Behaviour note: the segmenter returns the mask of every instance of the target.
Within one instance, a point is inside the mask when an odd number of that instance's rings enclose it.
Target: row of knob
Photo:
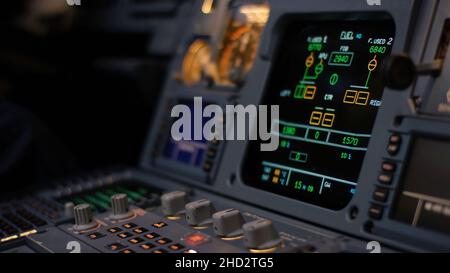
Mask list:
[[[277,246],[281,243],[281,239],[272,222],[266,219],[260,219],[246,223],[240,211],[235,209],[230,209],[216,212],[211,200],[203,199],[188,203],[188,198],[186,193],[181,191],[175,191],[161,195],[161,205],[163,213],[169,218],[179,218],[181,215],[185,215],[186,221],[195,228],[202,228],[207,227],[212,224],[213,229],[216,235],[224,239],[228,239],[239,238],[243,236],[245,245],[249,248],[255,250],[266,250],[271,249]]]
[[[271,221],[266,219],[261,219],[246,223],[240,211],[235,209],[231,209],[215,212],[214,206],[210,200],[203,199],[189,203],[186,192],[176,191],[165,194],[161,196],[161,205],[163,213],[170,218],[178,218],[182,215],[185,215],[186,220],[193,228],[204,228],[210,226],[211,224],[216,235],[224,239],[238,239],[243,237],[245,245],[250,249],[259,250],[265,250],[273,248],[280,244],[281,240]],[[94,220],[90,205],[86,204],[82,204],[75,206],[72,204],[66,204],[66,210],[71,211],[75,221],[74,230],[81,232],[96,228],[99,224]],[[130,218],[134,215],[129,209],[128,198],[126,194],[117,194],[111,197],[111,202],[112,214],[108,217],[113,220],[122,220]]]
[[[75,221],[74,230],[81,232],[83,231],[90,230],[98,226],[98,223],[94,221],[92,212],[91,208],[89,204],[82,204],[75,206],[71,203],[66,203],[66,212],[69,216],[73,216]],[[135,214],[129,209],[128,196],[125,194],[116,194],[111,197],[111,203],[112,213],[110,216],[110,220],[121,220],[131,218]]]

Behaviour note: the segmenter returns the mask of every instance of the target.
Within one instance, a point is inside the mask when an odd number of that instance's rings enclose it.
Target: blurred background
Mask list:
[[[141,150],[166,73],[168,66],[184,27],[183,22],[189,19],[192,1],[171,0],[81,0],[81,6],[69,6],[65,0],[9,0],[3,2],[0,11],[0,95],[0,183],[6,187],[23,183],[23,187],[108,166],[134,166],[138,163]]]

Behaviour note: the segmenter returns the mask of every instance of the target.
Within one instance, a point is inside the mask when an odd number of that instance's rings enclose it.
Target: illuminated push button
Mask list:
[[[392,184],[393,176],[390,174],[380,174],[378,177],[378,181],[383,184],[385,185],[389,185]]]
[[[281,242],[281,238],[270,220],[260,219],[247,223],[243,225],[244,237],[244,243],[251,251],[258,252],[274,250]]]
[[[386,161],[385,160],[382,164],[382,169],[384,172],[388,172],[390,173],[395,172],[397,165],[394,163]]]
[[[110,249],[112,251],[117,251],[122,249],[126,247],[126,246],[123,245],[119,243],[113,243],[106,246],[106,248]]]
[[[389,139],[389,142],[393,144],[400,144],[401,142],[401,136],[397,134],[392,134]]]
[[[111,219],[116,220],[121,220],[130,218],[134,215],[132,211],[129,210],[128,196],[125,194],[116,194],[111,197],[111,201],[112,213],[110,216]]]
[[[123,227],[128,229],[133,228],[137,226],[136,224],[129,222],[131,223],[127,223],[121,226],[123,226]]]
[[[145,243],[139,246],[141,249],[147,250],[151,249],[155,247],[156,246],[150,243]]]
[[[179,191],[175,191],[173,192],[167,193],[162,195],[161,198],[161,204],[162,210],[165,215],[169,217],[176,217],[183,213],[184,213],[185,206],[188,200],[186,192]]]
[[[193,234],[189,234],[184,237],[183,240],[186,244],[192,246],[197,246],[206,243],[210,241],[210,239],[207,235],[200,233],[191,233]]]
[[[75,206],[73,212],[75,221],[75,225],[73,226],[74,230],[79,231],[79,232],[89,230],[94,228],[98,226],[98,224],[94,221],[93,220],[92,212],[91,208],[89,204],[82,204]]]
[[[392,134],[389,139],[389,144],[387,150],[389,154],[393,156],[397,154],[399,152],[401,144],[401,136],[397,134]]]
[[[95,240],[101,238],[105,236],[105,235],[102,234],[98,232],[93,232],[95,233],[92,233],[88,235],[87,235],[89,239]]]
[[[242,226],[245,222],[242,214],[238,210],[234,209],[231,209],[222,211],[213,214],[213,228],[215,233],[219,236],[225,238],[223,239],[230,238],[239,238],[243,233]]]
[[[386,189],[381,188],[377,188],[373,194],[373,198],[375,201],[382,202],[386,202],[388,198],[389,191]]]
[[[117,227],[111,227],[113,228],[109,228],[107,231],[111,233],[116,233],[121,231],[123,230]]]
[[[168,247],[168,248],[174,251],[177,251],[183,249],[184,247],[183,245],[176,243],[171,245]]]
[[[396,144],[389,144],[387,150],[389,154],[394,156],[395,155],[397,154],[400,148],[400,146]]]
[[[384,209],[382,206],[373,204],[375,205],[372,205],[369,210],[369,217],[372,217],[370,218],[378,220],[382,217]]]
[[[152,224],[152,226],[159,229],[162,228],[166,227],[168,225],[164,222],[159,222]]]
[[[141,227],[133,229],[133,232],[137,234],[141,234],[147,232],[148,230],[148,229]]]
[[[159,249],[152,251],[152,253],[157,254],[169,253],[168,252],[168,251],[164,249]]]
[[[167,238],[162,238],[157,240],[156,239],[156,243],[158,243],[160,245],[165,245],[172,242],[173,241]]]
[[[125,232],[117,234],[118,237],[122,239],[125,239],[133,236],[134,235],[128,232]]]
[[[140,243],[144,241],[144,239],[137,237],[135,238],[131,238],[133,239],[127,240],[132,244],[136,244]]]
[[[160,237],[160,235],[154,232],[147,234],[144,236],[149,239],[153,239],[159,237]]]
[[[130,249],[126,249],[121,251],[120,252],[120,253],[129,254],[136,253],[132,250]]]
[[[186,215],[186,219],[189,224],[195,227],[204,227],[212,223],[211,217],[214,212],[214,208],[210,200],[203,199],[194,202],[188,203],[185,207]]]

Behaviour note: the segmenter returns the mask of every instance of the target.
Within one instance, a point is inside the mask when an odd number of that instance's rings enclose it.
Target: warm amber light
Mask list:
[[[276,251],[277,249],[277,247],[273,247],[275,248],[263,249],[250,249],[248,250],[252,253],[272,253]]]
[[[203,5],[202,3],[202,7],[201,9],[202,13],[206,14],[210,14],[212,12],[213,8],[214,0],[204,0]]]
[[[19,237],[16,235],[11,235],[13,236],[6,237],[1,239],[0,242],[3,242],[1,243],[16,239]]]
[[[37,230],[34,229],[32,230],[21,233],[20,234],[19,236],[22,237],[24,237],[37,233]]]
[[[246,15],[247,18],[249,22],[259,24],[266,24],[268,20],[270,12],[270,8],[269,5],[264,4],[260,5],[254,4],[250,4],[248,5],[244,5],[240,7],[239,12]]]

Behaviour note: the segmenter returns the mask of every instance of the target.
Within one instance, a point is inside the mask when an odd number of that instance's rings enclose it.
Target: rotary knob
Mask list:
[[[278,233],[273,225],[272,221],[264,219],[260,219],[245,224],[243,225],[244,237],[244,242],[247,247],[256,252],[261,251],[268,251],[276,247],[281,243],[281,239]]]
[[[186,214],[186,219],[189,224],[193,226],[202,227],[207,226],[205,225],[211,224],[212,220],[211,217],[214,212],[214,208],[211,201],[206,199],[202,199],[197,201],[186,204],[185,208]]]
[[[128,196],[126,194],[120,193],[122,194],[116,194],[111,197],[111,201],[112,213],[110,216],[111,219],[116,220],[120,220],[127,219],[133,216],[133,212],[129,210]]]
[[[184,213],[185,206],[188,200],[186,192],[178,191],[173,191],[175,192],[170,192],[162,195],[161,198],[161,205],[163,213],[168,217],[176,217],[181,214]]]
[[[77,231],[84,231],[89,230],[94,228],[99,225],[93,220],[93,219],[91,207],[89,204],[81,204],[74,207],[73,212],[75,221],[75,225],[72,227]]]
[[[223,239],[230,238],[235,238],[240,237],[243,233],[242,226],[245,222],[243,217],[239,210],[233,209],[229,209],[227,210],[221,211],[214,213],[212,217],[213,219],[213,228],[215,233],[219,236],[225,238]]]

